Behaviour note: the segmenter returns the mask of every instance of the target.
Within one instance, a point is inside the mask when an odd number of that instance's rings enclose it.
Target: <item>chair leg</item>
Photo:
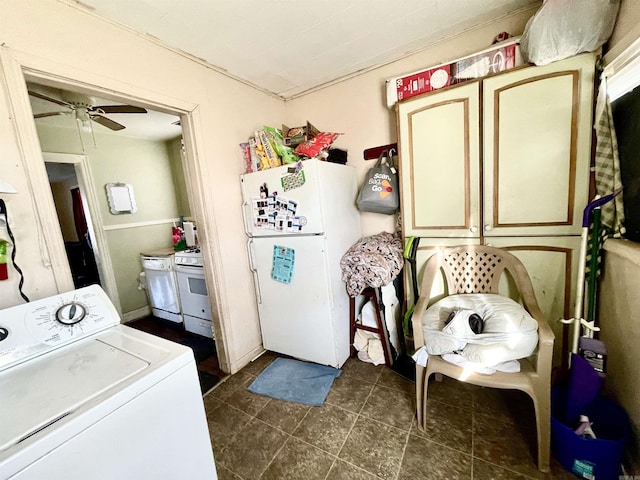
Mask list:
[[[424,380],[425,368],[421,366],[416,364],[416,411],[418,428],[423,431],[424,427],[424,416],[423,411],[424,393],[423,386]]]
[[[426,426],[427,410],[428,395],[429,379],[433,372],[429,368],[428,364],[423,375],[422,402],[422,419],[421,430],[425,430]]]
[[[541,389],[537,391],[533,400],[536,418],[538,454],[538,469],[542,472],[550,472],[550,392],[548,384],[545,389]]]
[[[416,365],[416,408],[417,422],[419,430],[424,431],[426,427],[427,406],[429,378],[431,373],[428,367],[423,367],[419,365]]]

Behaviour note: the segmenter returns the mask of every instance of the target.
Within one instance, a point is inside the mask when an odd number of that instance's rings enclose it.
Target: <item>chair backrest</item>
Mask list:
[[[424,295],[429,295],[435,277],[440,271],[444,272],[448,295],[467,293],[499,293],[499,286],[501,277],[505,271],[509,272],[519,292],[523,303],[537,305],[530,278],[523,264],[513,255],[507,251],[499,248],[482,245],[463,245],[442,249],[428,259],[420,292]]]
[[[500,278],[505,267],[504,256],[494,251],[487,251],[473,247],[464,249],[456,248],[449,249],[442,254],[441,265],[446,277],[449,294],[474,293],[498,293],[498,286]]]

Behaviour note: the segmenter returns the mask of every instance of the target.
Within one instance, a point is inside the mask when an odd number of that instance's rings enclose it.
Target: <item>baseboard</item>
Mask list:
[[[122,323],[128,323],[141,318],[151,315],[151,310],[150,306],[145,306],[132,311],[127,312],[122,315]]]
[[[260,345],[251,350],[247,353],[238,359],[230,365],[230,374],[235,374],[240,370],[258,357],[265,352],[265,351],[261,343]]]

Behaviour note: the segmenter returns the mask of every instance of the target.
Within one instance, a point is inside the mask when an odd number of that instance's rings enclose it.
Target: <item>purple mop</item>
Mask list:
[[[567,397],[564,421],[564,425],[572,425],[577,424],[579,416],[584,413],[585,409],[598,397],[602,387],[604,379],[593,367],[589,362],[577,354],[571,353],[571,367],[567,391]]]

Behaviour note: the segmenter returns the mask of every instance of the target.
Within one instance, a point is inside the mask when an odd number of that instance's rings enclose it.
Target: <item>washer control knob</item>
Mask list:
[[[56,312],[56,320],[61,323],[65,325],[73,325],[82,321],[85,317],[87,313],[86,307],[78,302],[73,301],[60,306]]]
[[[9,333],[8,329],[4,327],[0,327],[0,341],[2,341],[6,339],[9,335]]]

